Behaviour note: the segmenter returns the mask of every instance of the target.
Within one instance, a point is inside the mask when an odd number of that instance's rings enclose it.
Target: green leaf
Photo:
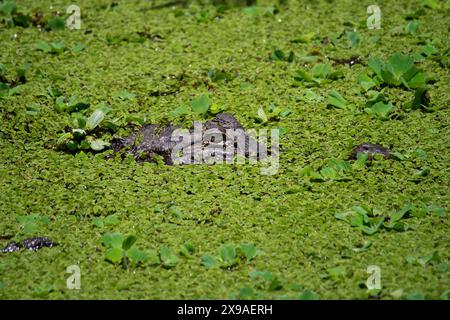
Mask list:
[[[319,63],[317,64],[316,64],[312,67],[311,72],[312,77],[316,79],[326,79],[331,72],[331,67],[329,64],[323,63]]]
[[[64,30],[65,26],[65,21],[62,17],[58,16],[54,16],[47,21],[47,28],[48,28],[54,31],[59,30]]]
[[[102,107],[97,109],[96,109],[88,119],[86,123],[86,130],[92,130],[96,128],[104,119],[105,116],[111,109],[107,107]]]
[[[312,69],[311,70],[312,78],[316,80],[321,80],[326,79],[331,72],[332,70],[330,65],[328,64],[321,63],[314,65]]]
[[[192,108],[192,110],[196,113],[204,115],[206,115],[210,106],[212,102],[208,96],[209,95],[204,94],[194,99],[193,100],[191,104]]]
[[[48,53],[52,52],[52,48],[48,43],[41,41],[40,41],[36,44],[36,48],[46,53]]]
[[[271,60],[281,61],[285,61],[287,58],[283,51],[278,49],[277,49],[273,51],[270,58],[271,58]]]
[[[366,109],[366,112],[374,115],[380,119],[384,120],[389,119],[389,115],[395,107],[390,103],[385,103],[380,101],[373,105],[370,109]]]
[[[102,228],[104,225],[103,219],[100,217],[94,217],[92,221],[93,222],[93,226],[94,225],[97,227]]]
[[[348,32],[347,30],[346,35],[350,43],[352,48],[354,49],[358,47],[360,42],[360,38],[357,32],[349,31]]]
[[[234,264],[236,259],[236,250],[235,246],[231,245],[222,245],[219,250],[219,252],[221,259],[226,266],[230,266]]]
[[[377,59],[372,59],[369,63],[369,67],[376,72],[380,81],[382,81],[391,86],[397,86],[404,85],[407,89],[414,88],[425,87],[426,83],[425,76],[422,70],[420,70],[414,66],[414,59],[410,56],[405,55],[398,53],[394,53],[388,60],[386,64]]]
[[[102,244],[106,246],[107,247],[115,248],[119,248],[122,249],[122,245],[124,240],[123,235],[120,233],[107,233],[102,236]]]
[[[106,147],[110,145],[110,143],[108,142],[106,142],[100,139],[96,139],[94,140],[90,140],[89,142],[89,146],[92,150],[96,151],[100,151],[104,149]]]
[[[378,75],[381,76],[381,71],[384,66],[384,64],[381,60],[377,58],[372,58],[374,59],[369,60],[368,65],[368,67]]]
[[[439,7],[439,3],[435,0],[422,0],[422,5],[427,8],[432,9],[438,9]]]
[[[104,223],[107,225],[115,225],[119,223],[119,219],[116,214],[115,216],[114,214],[108,216],[104,219]]]
[[[259,107],[258,111],[257,112],[257,119],[262,123],[264,123],[268,122],[268,118],[263,108],[264,107]]]
[[[392,222],[396,222],[401,220],[408,212],[412,211],[413,208],[411,204],[406,204],[403,208],[398,211],[394,211],[390,217],[390,221]]]
[[[379,219],[372,221],[371,225],[369,226],[363,226],[360,228],[363,233],[368,235],[372,235],[378,232],[380,228],[383,224],[384,222],[384,218],[379,218]],[[377,222],[375,221],[380,220]]]
[[[407,84],[405,80],[400,77],[397,78],[391,69],[382,69],[382,78],[386,84],[393,86],[399,86],[402,84]]]
[[[366,215],[359,214],[355,214],[351,216],[350,222],[351,226],[356,227],[360,227],[360,228],[364,227],[365,221],[365,219]]]
[[[414,61],[409,56],[400,54],[399,53],[395,53],[389,58],[388,63],[386,66],[392,72],[395,77],[396,80],[400,79],[400,78],[414,66]]]
[[[130,249],[134,244],[137,240],[136,236],[132,235],[130,235],[123,241],[122,246],[123,249],[126,250]]]
[[[78,113],[74,114],[71,115],[74,115],[73,126],[74,128],[83,129],[85,128],[86,124],[86,119],[82,114]]]
[[[173,252],[171,248],[166,245],[165,245],[160,248],[160,257],[164,267],[174,267],[179,263],[179,259],[177,255]]]
[[[371,90],[367,92],[368,99],[366,103],[366,108],[370,108],[374,105],[379,102],[388,102],[386,98],[382,92],[380,92]]]
[[[68,107],[67,106],[65,102],[65,97],[63,96],[58,96],[56,100],[55,101],[55,111],[59,112],[66,111],[64,110]]]
[[[363,167],[365,164],[368,158],[368,153],[362,152],[358,152],[357,154],[357,158],[354,164],[357,167]]]
[[[257,250],[255,246],[251,244],[241,244],[239,248],[239,249],[244,255],[248,261],[250,261],[254,258],[255,258],[257,254]]]
[[[357,80],[358,82],[365,91],[367,91],[376,86],[377,86],[377,83],[371,78],[366,74],[360,74]]]
[[[426,85],[426,81],[424,72],[420,70],[409,80],[407,80],[408,87],[413,89],[422,88],[420,89],[425,89]]]
[[[135,247],[131,247],[131,248],[127,250],[125,254],[132,262],[136,263],[140,263],[144,262],[148,260],[148,257],[145,251],[142,250]]]
[[[18,216],[17,219],[20,224],[23,225],[23,232],[26,234],[32,234],[36,233],[39,229],[41,227],[49,224],[49,218],[44,216],[41,216],[37,214],[31,214],[27,216]]]
[[[446,217],[446,210],[444,208],[436,206],[437,205],[431,205],[429,208],[429,212],[432,213],[436,214],[437,216],[442,218]]]
[[[342,109],[346,109],[347,105],[347,101],[337,92],[333,90],[329,93],[328,100],[328,104],[336,107]]]
[[[53,53],[57,53],[57,54],[61,53],[65,50],[65,46],[64,46],[63,42],[59,41],[55,42],[51,42],[50,45],[52,54]]]
[[[416,34],[417,31],[419,26],[419,22],[417,21],[410,21],[405,27],[406,34],[407,33],[412,35]]]
[[[123,252],[122,248],[118,247],[111,247],[113,248],[109,248],[106,252],[106,260],[107,260],[113,263],[118,263],[122,260],[123,256]]]
[[[17,7],[17,6],[14,1],[4,1],[0,6],[0,12],[2,12],[6,15],[11,15],[16,11]]]
[[[439,53],[439,50],[434,47],[431,45],[426,45],[421,48],[421,54],[427,56],[425,57],[430,57]]]
[[[217,259],[214,257],[210,255],[204,255],[201,260],[201,264],[207,268],[212,268],[217,265]]]
[[[23,233],[24,232],[26,234],[32,234],[36,233],[38,229],[38,225],[37,224],[32,222],[29,222],[24,225]]]
[[[350,212],[338,212],[340,213],[335,213],[334,217],[339,220],[346,221],[344,222],[350,223],[349,217],[350,219],[352,215],[352,213]]]
[[[21,88],[21,85],[16,85],[15,87],[9,88],[7,85],[6,90],[7,91],[2,94],[5,94],[7,95],[5,96],[12,96],[19,93]],[[4,89],[0,88],[0,95]],[[2,85],[1,83],[0,86]]]
[[[64,111],[71,112],[78,112],[86,109],[89,107],[89,103],[82,101],[76,96],[75,95],[71,97],[65,107]]]
[[[189,257],[194,251],[194,247],[189,243],[184,243],[180,248],[180,254],[186,257]]]
[[[335,218],[342,220],[350,224],[351,226],[356,227],[364,234],[370,235],[374,234],[379,231],[380,227],[384,225],[383,224],[385,219],[381,214],[382,213],[375,209],[377,208],[371,209],[361,206],[356,206],[351,209],[353,210],[343,213],[336,213]]]

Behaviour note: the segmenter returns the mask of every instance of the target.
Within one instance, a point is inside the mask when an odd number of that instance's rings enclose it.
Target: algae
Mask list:
[[[36,17],[35,26],[10,25],[2,19],[0,32],[2,75],[11,85],[0,98],[0,215],[0,245],[23,239],[26,233],[16,218],[35,214],[48,217],[50,223],[36,226],[33,236],[44,235],[59,243],[56,247],[2,254],[0,262],[0,298],[81,299],[91,298],[118,299],[280,298],[365,299],[372,295],[366,286],[368,265],[379,265],[381,272],[381,299],[442,298],[449,289],[448,153],[448,120],[449,92],[448,43],[450,26],[445,2],[437,9],[424,8],[420,1],[377,1],[382,11],[381,29],[369,30],[366,25],[368,1],[259,1],[250,7],[220,7],[201,0],[165,6],[169,1],[156,1],[155,6],[135,1],[75,1],[81,10],[81,30],[43,28],[40,16],[51,17],[55,11],[65,13],[64,1],[17,2],[21,13]],[[280,165],[277,175],[261,176],[258,166],[245,164],[167,166],[161,163],[138,163],[132,158],[105,160],[105,153],[78,152],[74,155],[56,149],[58,137],[73,125],[71,115],[54,111],[57,96],[76,97],[89,104],[89,115],[100,103],[112,106],[111,122],[119,124],[116,131],[105,131],[105,140],[128,136],[136,125],[170,122],[170,112],[206,92],[218,107],[234,115],[244,128],[284,128],[285,135],[280,140]],[[414,100],[415,92],[399,87],[386,87],[382,94],[396,107],[389,119],[383,121],[364,112],[368,97],[358,84],[358,76],[368,72],[368,60],[376,57],[386,61],[395,52],[423,56],[417,63],[427,76],[427,93],[433,110],[403,107]],[[335,218],[335,214],[356,205],[379,208],[384,212],[391,212],[407,203],[431,209],[408,219],[408,230],[363,235]],[[107,262],[101,240],[107,231],[137,236],[136,246],[152,252],[162,249],[170,269],[148,263],[123,267]],[[351,168],[351,179],[314,181],[301,173],[306,166],[318,172],[333,159],[347,159],[353,148],[367,141],[394,149],[398,157],[379,158]],[[293,75],[300,69],[310,70],[317,63],[333,64],[345,77],[310,88],[293,85]],[[259,253],[251,260],[241,259],[230,268],[205,268],[203,257],[240,244],[253,245]],[[266,109],[272,104],[293,111],[288,117],[266,122],[257,122],[259,107]],[[81,273],[81,290],[70,290],[66,284],[68,266],[79,265]],[[327,97],[332,90],[340,93],[351,108],[327,108]],[[205,119],[196,113],[175,117],[174,122],[182,126]],[[119,223],[92,225],[92,219],[115,215]],[[41,42],[57,44],[58,53],[43,52],[35,46]],[[275,49],[294,53],[290,59],[280,60],[270,58]],[[233,77],[221,82],[208,70],[222,70]],[[26,83],[15,83],[17,67],[26,69]],[[429,56],[421,55],[424,44],[433,46],[438,52]],[[181,254],[181,246],[188,242],[194,250],[187,258]],[[422,265],[407,257],[437,257]],[[346,34],[355,31],[360,39],[352,44]],[[419,24],[404,31],[412,16]],[[126,91],[134,96],[113,93]]]

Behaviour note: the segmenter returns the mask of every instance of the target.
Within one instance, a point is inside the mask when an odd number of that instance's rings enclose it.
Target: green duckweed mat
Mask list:
[[[44,1],[17,1],[15,12],[9,4],[1,6],[0,93],[0,246],[34,236],[47,236],[58,245],[54,247],[0,254],[0,297],[4,299],[327,299],[447,299],[450,287],[448,198],[449,166],[449,3],[445,1],[376,1],[381,11],[381,29],[369,29],[367,25],[369,1],[259,1],[248,6],[195,1],[164,6],[168,1]],[[235,116],[247,129],[281,129],[279,167],[275,175],[261,175],[260,165],[240,164],[167,166],[161,163],[138,163],[129,157],[105,160],[105,152],[80,151],[70,152],[60,149],[61,135],[72,132],[74,115],[69,110],[73,96],[87,117],[100,106],[111,108],[95,134],[104,141],[125,136],[144,123],[178,123],[184,125],[213,118],[214,111],[223,110]],[[423,77],[419,86],[387,79],[370,69],[371,61],[385,62],[394,55],[412,61]],[[393,152],[390,159],[347,160],[353,147],[366,142],[380,144]],[[69,4],[80,7],[81,29],[64,28]],[[207,94],[211,104],[209,113],[204,116],[190,110],[192,100]],[[79,266],[80,289],[73,289],[74,269]],[[376,108],[370,101],[380,92],[383,96]],[[394,64],[394,75],[401,73],[401,66]],[[331,67],[332,75],[322,72],[325,65]],[[127,244],[114,241],[129,236]]]

